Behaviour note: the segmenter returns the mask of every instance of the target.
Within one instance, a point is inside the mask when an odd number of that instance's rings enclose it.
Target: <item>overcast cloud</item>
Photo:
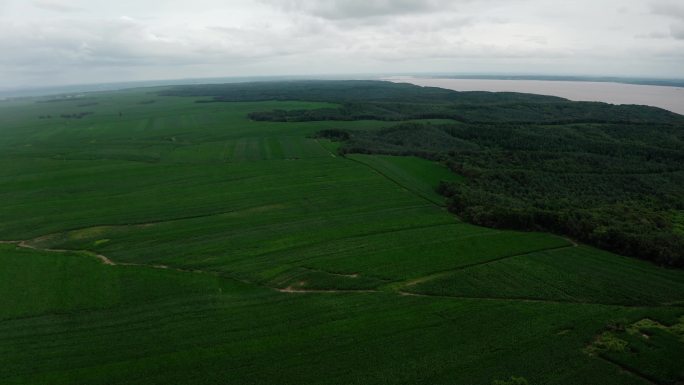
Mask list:
[[[31,87],[66,84],[182,78],[269,75],[311,75],[357,73],[440,72],[642,76],[684,78],[684,4],[679,0],[447,0],[125,0],[0,0],[0,88]]]

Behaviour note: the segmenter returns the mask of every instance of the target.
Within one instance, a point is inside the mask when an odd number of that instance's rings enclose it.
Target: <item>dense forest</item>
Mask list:
[[[373,120],[396,121],[397,125],[379,130],[327,130],[318,134],[342,142],[340,153],[375,153],[418,156],[443,162],[455,172],[466,177],[464,182],[442,184],[439,191],[449,198],[449,208],[465,220],[484,226],[556,232],[615,252],[650,260],[666,266],[684,266],[684,233],[678,221],[684,209],[684,117],[658,108],[569,101],[560,98],[514,93],[461,92],[381,82],[354,81],[350,82],[326,82],[260,83],[178,87],[164,92],[168,95],[211,97],[198,102],[254,100],[306,100],[338,103],[339,107],[313,110],[292,110],[256,111],[250,114],[250,119],[272,121]],[[450,123],[421,122],[420,119],[450,119]]]
[[[253,120],[287,122],[333,120],[339,121],[368,120],[401,121],[423,119],[450,119],[462,122],[572,123],[582,122],[587,123],[622,122],[627,123],[673,123],[683,121],[681,116],[658,108],[641,106],[618,106],[593,102],[573,102],[557,97],[517,93],[457,92],[444,89],[374,81],[300,81],[296,82],[274,82],[179,86],[163,91],[161,95],[180,96],[211,97],[211,99],[199,99],[197,103],[280,100],[316,101],[338,103],[340,107],[309,110],[281,110],[254,112],[249,115]]]

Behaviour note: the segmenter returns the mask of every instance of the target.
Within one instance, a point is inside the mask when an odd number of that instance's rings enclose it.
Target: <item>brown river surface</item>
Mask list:
[[[557,96],[576,101],[597,101],[615,104],[636,104],[654,106],[669,110],[684,115],[684,88],[678,87],[627,84],[608,82],[528,80],[467,79],[449,79],[402,77],[394,77],[385,79],[390,81],[415,84],[421,86],[437,87],[460,91],[518,92]]]

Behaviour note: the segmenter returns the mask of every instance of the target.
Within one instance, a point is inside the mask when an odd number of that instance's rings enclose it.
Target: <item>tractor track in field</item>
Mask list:
[[[442,203],[436,202],[428,197],[417,191],[413,189],[390,177],[390,176],[369,164],[362,161],[345,156],[344,158],[362,165],[370,169],[374,172],[396,185],[402,189],[431,204],[442,209],[446,209],[446,202]],[[446,201],[446,198],[443,199]]]
[[[332,158],[336,158],[338,156],[336,155],[322,144],[320,142],[318,139],[315,139],[316,142],[328,153],[329,153]]]
[[[471,268],[512,258],[524,256],[536,253],[560,250],[571,248],[575,248],[579,246],[579,244],[567,238],[561,237],[563,239],[569,242],[571,245],[567,245],[529,251],[521,253],[499,257],[485,261],[477,262],[460,266],[455,268],[448,269],[440,271],[421,277],[401,282],[399,284],[401,288],[415,285],[436,279],[446,276],[454,272]]]
[[[410,292],[399,290],[395,292],[402,296],[411,297],[434,298],[442,299],[465,300],[490,301],[499,302],[513,302],[532,303],[551,304],[566,305],[570,304],[579,305],[591,305],[630,308],[650,308],[667,307],[672,305],[660,304],[633,304],[609,303],[585,301],[578,301],[554,299],[533,298],[521,297],[488,297],[468,296],[427,294]]]
[[[616,367],[621,371],[638,378],[652,385],[665,385],[665,383],[657,381],[656,379],[641,372],[634,369],[634,368],[624,365],[601,354],[599,354],[594,356]]]

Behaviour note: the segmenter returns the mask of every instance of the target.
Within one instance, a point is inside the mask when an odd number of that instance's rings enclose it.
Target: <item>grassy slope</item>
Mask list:
[[[115,261],[203,271],[196,273],[138,266],[108,266],[85,254],[33,251],[2,244],[0,251],[0,383],[101,384],[273,383],[369,384],[378,383],[487,383],[516,374],[543,384],[641,384],[642,380],[581,351],[607,323],[623,319],[633,322],[648,317],[671,323],[682,309],[664,304],[683,301],[682,274],[584,247],[575,248],[566,240],[546,234],[495,231],[458,222],[442,208],[424,199],[445,171],[422,160],[364,156],[361,163],[333,155],[334,145],[305,137],[321,128],[378,128],[382,122],[265,123],[248,121],[244,115],[254,109],[320,108],[321,103],[285,102],[194,104],[192,98],[156,97],[142,90],[94,96],[96,105],[77,107],[85,101],[0,103],[0,218],[0,240],[27,240],[33,247],[96,251]],[[373,290],[378,292],[281,293],[271,288]],[[55,116],[86,110],[96,112],[80,120],[60,119]],[[399,290],[445,297],[397,295]],[[38,120],[35,116],[48,114],[54,118]]]

